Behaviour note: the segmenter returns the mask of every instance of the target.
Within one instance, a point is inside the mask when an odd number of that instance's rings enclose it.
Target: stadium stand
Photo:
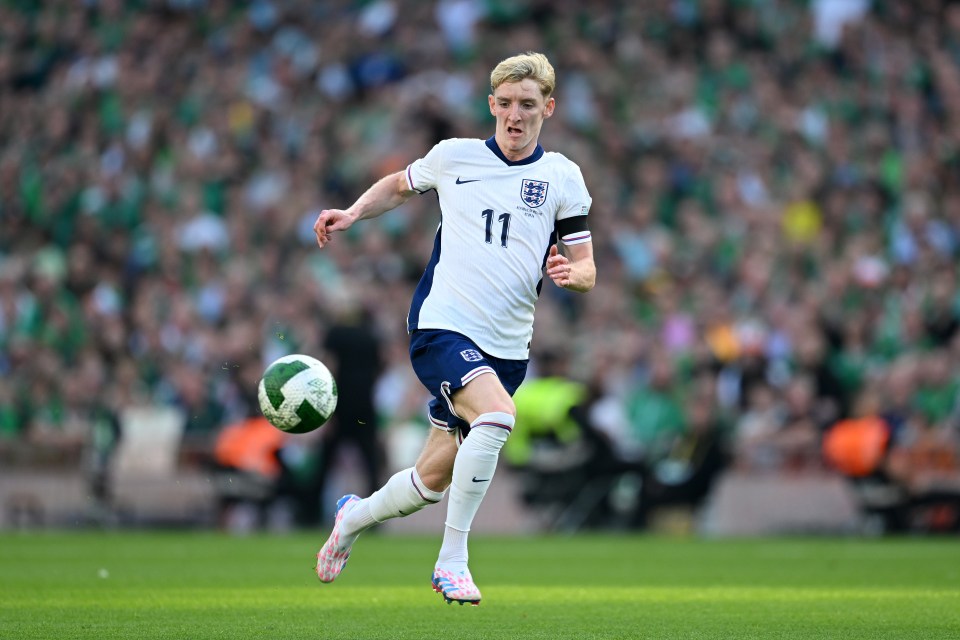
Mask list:
[[[691,404],[709,397],[720,449],[731,461],[721,483],[724,504],[743,506],[771,476],[792,495],[806,487],[845,485],[819,455],[826,428],[853,415],[856,398],[873,392],[896,454],[887,461],[911,493],[925,487],[915,467],[930,464],[917,443],[936,441],[939,484],[957,481],[960,425],[960,261],[960,5],[942,0],[750,0],[554,1],[167,0],[0,3],[0,455],[4,524],[43,519],[40,513],[92,513],[124,502],[209,524],[214,502],[203,475],[218,431],[248,415],[250,401],[236,368],[251,358],[263,363],[293,350],[324,356],[324,339],[345,282],[376,299],[372,321],[387,353],[403,353],[405,310],[438,221],[435,202],[424,196],[318,253],[310,227],[319,209],[352,201],[366,184],[418,157],[444,136],[482,136],[489,128],[484,70],[518,50],[544,50],[558,66],[557,114],[545,127],[542,144],[579,162],[595,200],[590,218],[600,275],[595,292],[578,297],[545,285],[533,353],[561,350],[570,359],[569,376],[597,391],[591,417],[624,458],[656,467],[691,433]],[[158,485],[115,468],[144,425],[133,416],[173,416],[175,443],[166,492],[131,489]],[[384,433],[419,422],[410,408],[422,396],[390,355],[377,389]],[[921,531],[944,526],[944,514],[910,523]],[[67,490],[29,490],[65,476]],[[855,508],[837,526],[850,528]]]

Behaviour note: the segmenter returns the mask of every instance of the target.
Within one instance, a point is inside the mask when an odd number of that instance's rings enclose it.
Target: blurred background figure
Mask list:
[[[236,388],[238,393],[236,417],[217,430],[213,445],[211,465],[215,481],[217,507],[216,522],[221,529],[236,534],[242,534],[257,530],[284,530],[293,527],[294,499],[303,489],[298,483],[297,448],[289,435],[271,425],[261,414],[257,400],[257,392],[261,369],[258,360],[250,358],[235,369]]]
[[[339,461],[347,454],[358,457],[362,481],[358,489],[366,495],[373,493],[380,485],[383,466],[383,455],[379,429],[380,420],[375,405],[375,393],[378,379],[385,367],[380,341],[373,323],[373,316],[361,301],[351,298],[351,294],[344,289],[336,300],[335,315],[323,341],[323,350],[338,387],[338,401],[335,413],[316,440],[316,466],[311,480],[304,491],[299,519],[302,525],[318,525],[324,515],[323,506],[336,503],[337,495],[328,500],[328,486]]]
[[[637,507],[631,518],[632,527],[654,526],[661,531],[689,534],[696,531],[703,506],[719,477],[729,463],[729,451],[714,398],[702,392],[695,395],[684,407],[684,430],[673,438],[669,448],[661,459],[650,465],[642,477],[642,487]]]
[[[960,531],[960,464],[957,431],[936,420],[926,411],[918,409],[908,414],[895,431],[892,423],[881,416],[882,400],[876,391],[865,391],[857,398],[853,417],[842,420],[831,426],[824,437],[823,450],[826,461],[850,479],[854,486],[872,532],[931,532]]]
[[[217,521],[222,529],[236,533],[245,532],[266,526],[269,516],[269,509],[277,497],[279,480],[283,472],[281,455],[285,434],[271,425],[263,416],[252,416],[237,422],[226,425],[217,436],[214,446],[213,455],[217,471],[218,514]]]
[[[561,351],[545,351],[534,355],[535,374],[521,384],[513,397],[518,414],[513,434],[504,446],[503,459],[520,479],[520,496],[525,504],[540,512],[548,527],[559,530],[574,530],[584,527],[596,528],[610,524],[612,514],[607,499],[617,478],[637,467],[621,460],[611,439],[590,421],[591,407],[597,399],[595,389],[572,379],[568,358]]]

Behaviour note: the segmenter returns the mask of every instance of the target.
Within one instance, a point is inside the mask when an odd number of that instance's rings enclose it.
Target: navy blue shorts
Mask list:
[[[452,331],[427,329],[414,331],[410,337],[410,357],[413,368],[420,381],[434,397],[429,404],[429,415],[432,426],[451,432],[460,430],[464,437],[469,429],[469,424],[452,413],[449,396],[480,375],[491,373],[496,375],[508,393],[512,396],[525,377],[529,360],[509,360],[497,358],[484,352],[466,336]]]

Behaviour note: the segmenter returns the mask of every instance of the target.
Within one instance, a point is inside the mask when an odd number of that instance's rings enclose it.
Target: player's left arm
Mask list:
[[[560,201],[555,227],[558,243],[550,247],[546,263],[547,274],[558,286],[578,292],[587,292],[595,286],[596,274],[591,236],[588,226],[588,213],[592,200],[588,192],[579,168],[571,163],[571,170],[566,173],[566,180],[562,185]],[[561,253],[559,246],[560,242],[564,246]]]
[[[558,286],[578,292],[587,292],[594,287],[596,279],[596,269],[593,256],[592,241],[587,241],[564,246],[564,253],[560,253],[557,244],[551,246],[546,264],[547,274]]]

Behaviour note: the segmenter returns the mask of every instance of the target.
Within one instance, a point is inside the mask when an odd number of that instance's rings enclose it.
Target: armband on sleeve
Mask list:
[[[573,245],[591,241],[591,234],[588,228],[587,215],[580,215],[567,218],[557,221],[556,226],[557,235],[564,245]]]

